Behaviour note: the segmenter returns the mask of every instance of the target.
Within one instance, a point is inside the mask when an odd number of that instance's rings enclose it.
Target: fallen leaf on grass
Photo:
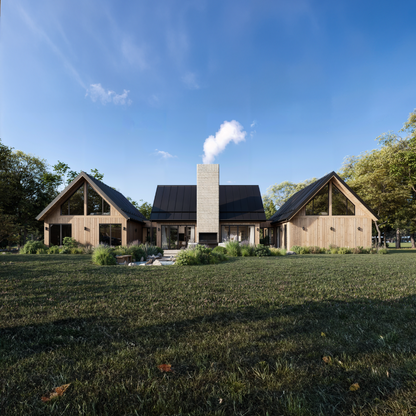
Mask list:
[[[42,396],[41,400],[44,402],[47,402],[59,396],[62,396],[66,390],[67,390],[70,385],[70,383],[68,384],[66,384],[59,387],[54,388],[54,392],[52,392],[47,396]]]
[[[355,391],[359,389],[360,387],[358,383],[354,383],[350,386],[349,390],[351,391]]]
[[[222,404],[223,400],[222,398],[219,398],[219,404]]]
[[[326,334],[323,332],[321,332],[321,336],[324,337],[326,337]]]
[[[325,356],[322,358],[324,362],[328,364],[332,362],[332,358],[329,356]]]
[[[172,372],[171,365],[169,364],[160,364],[162,365],[158,365],[159,370],[162,372]]]

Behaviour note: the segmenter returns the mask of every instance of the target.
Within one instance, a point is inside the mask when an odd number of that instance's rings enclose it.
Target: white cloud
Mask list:
[[[159,149],[155,149],[157,155],[162,156],[162,158],[166,159],[171,158],[178,157],[172,155],[167,152],[158,150]]]
[[[247,133],[243,130],[243,126],[235,120],[230,121],[226,121],[221,125],[219,130],[215,136],[209,136],[205,141],[203,147],[204,151],[203,162],[204,164],[208,164],[212,163],[217,155],[221,153],[230,142],[237,144],[242,141],[245,141],[245,137]]]
[[[200,89],[200,87],[196,80],[196,76],[195,73],[189,72],[182,77],[182,80],[188,89]]]
[[[130,91],[124,89],[122,94],[117,94],[113,91],[104,89],[99,82],[98,84],[91,84],[87,90],[85,96],[89,96],[93,102],[100,101],[104,105],[108,103],[112,102],[117,105],[130,105],[132,102],[132,100],[128,99],[128,94]]]
[[[227,181],[227,183],[232,184],[234,182],[232,181]]]
[[[252,128],[257,125],[257,121],[255,120],[254,119],[250,126]]]

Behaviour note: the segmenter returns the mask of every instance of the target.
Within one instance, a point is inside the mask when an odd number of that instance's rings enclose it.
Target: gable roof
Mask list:
[[[71,196],[72,192],[76,190],[79,183],[82,178],[86,180],[96,192],[97,192],[111,205],[115,208],[127,219],[131,219],[142,222],[146,221],[146,219],[141,212],[119,192],[84,172],[82,172],[45,208],[35,219],[39,220],[43,219],[48,212],[53,209],[58,202],[62,201],[62,202]]]
[[[291,196],[269,220],[272,223],[288,221],[305,205],[334,177],[344,186],[369,210],[371,214],[378,218],[378,217],[366,203],[343,181],[337,173],[333,171],[309,185]]]
[[[219,185],[219,221],[230,220],[261,221],[266,221],[260,190],[257,185]],[[196,221],[197,191],[197,185],[189,185],[171,186],[159,185],[157,188],[150,218],[151,221],[181,220]]]

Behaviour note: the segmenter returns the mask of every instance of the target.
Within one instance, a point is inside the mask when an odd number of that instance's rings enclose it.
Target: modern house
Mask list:
[[[190,243],[199,243],[214,246],[226,240],[245,241],[251,244],[258,244],[260,237],[260,226],[266,219],[259,187],[255,185],[219,185],[219,164],[199,164],[197,168],[197,185],[159,186],[157,188],[151,215],[150,222],[146,224],[145,234],[143,240],[152,241],[165,249],[176,249],[185,247]]]
[[[124,245],[137,241],[147,241],[167,249],[178,249],[187,247],[189,243],[199,243],[214,246],[227,240],[245,242],[254,245],[261,243],[277,247],[289,248],[294,245],[327,247],[331,244],[342,247],[372,246],[372,221],[379,220],[372,211],[348,186],[336,173],[332,172],[293,195],[267,222],[258,185],[219,185],[219,164],[197,164],[197,185],[158,185],[149,221],[119,192],[83,172],[54,199],[36,218],[45,224],[45,245],[61,245],[64,237],[69,236],[84,244],[97,245],[101,243],[112,245]]]
[[[35,218],[45,223],[44,241],[46,245],[61,245],[64,237],[72,237],[82,244],[95,246],[101,243],[115,246],[128,244],[141,239],[146,218],[119,192],[84,172],[82,172]]]
[[[360,246],[369,247],[372,243],[372,221],[377,221],[378,217],[374,213],[361,199],[334,171],[325,176],[293,195],[268,221],[269,225],[268,232],[275,246],[289,248],[295,245],[300,246],[317,246],[327,248],[330,244],[340,247],[348,247],[352,248]]]

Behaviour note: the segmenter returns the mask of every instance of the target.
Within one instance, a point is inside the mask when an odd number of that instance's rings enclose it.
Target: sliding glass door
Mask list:
[[[189,242],[195,242],[195,226],[177,225],[166,225],[161,227],[162,247],[164,249],[177,249],[186,248]]]

